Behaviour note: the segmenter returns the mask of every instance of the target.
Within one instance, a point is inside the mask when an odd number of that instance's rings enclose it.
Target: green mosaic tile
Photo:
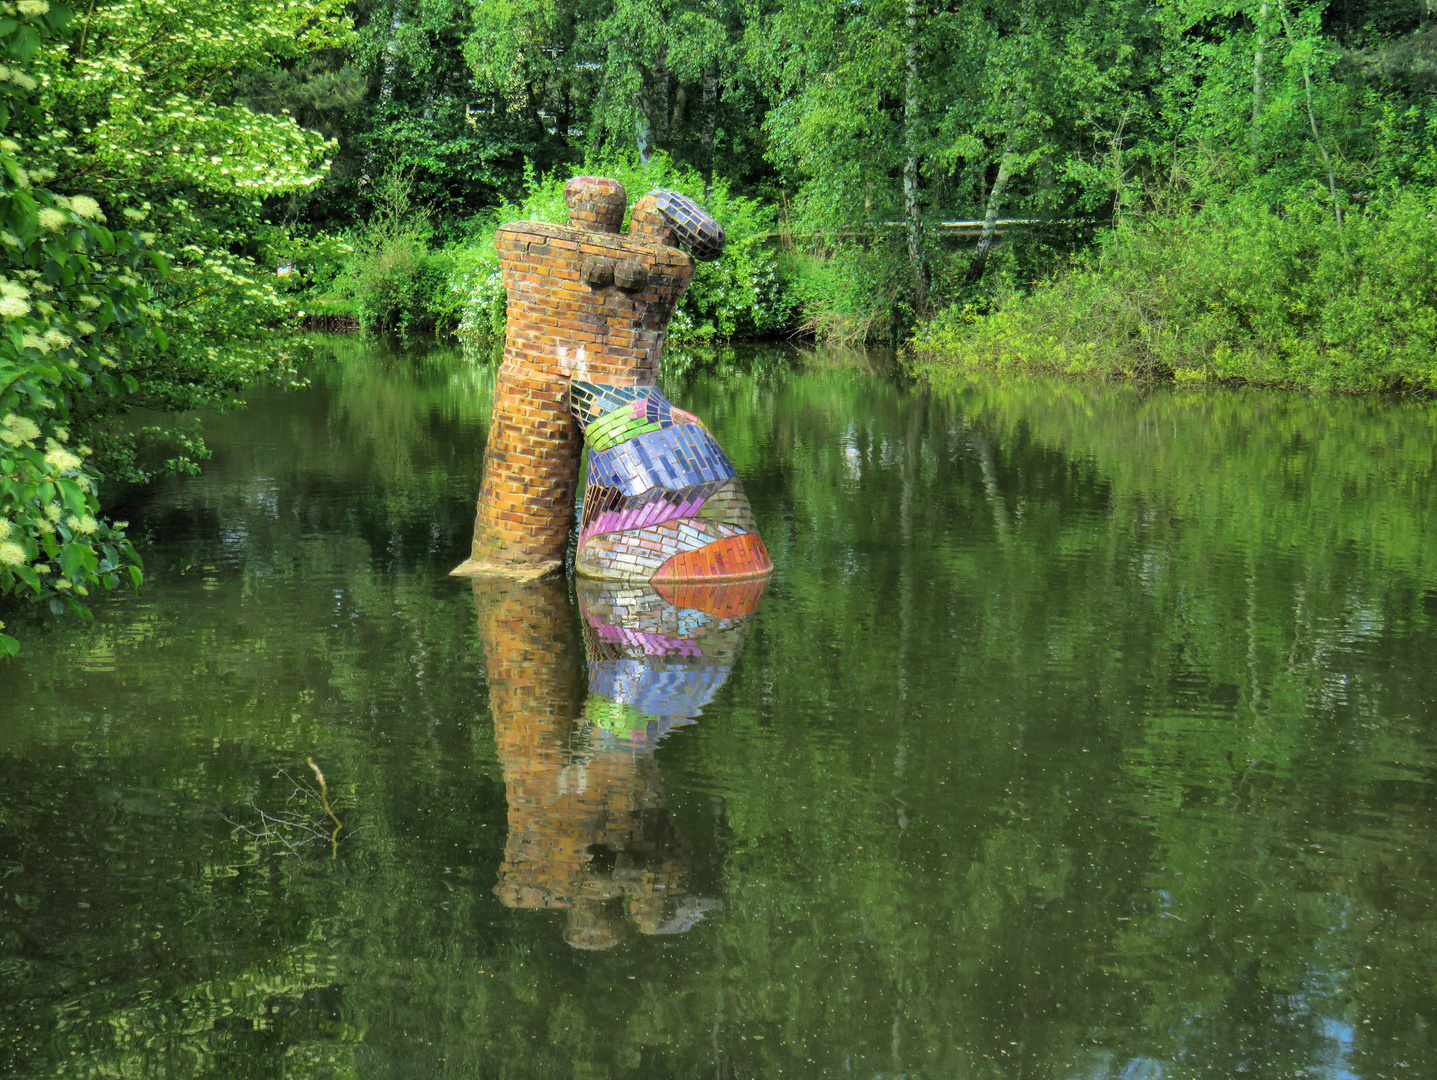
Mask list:
[[[659,422],[649,421],[641,414],[637,419],[633,415],[633,405],[626,403],[595,421],[585,433],[585,439],[592,451],[600,452],[647,432],[660,430],[663,425]]]

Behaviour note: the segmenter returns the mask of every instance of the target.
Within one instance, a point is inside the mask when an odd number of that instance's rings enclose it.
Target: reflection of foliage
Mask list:
[[[616,734],[625,734],[644,727],[649,723],[658,721],[658,717],[639,713],[632,704],[609,700],[594,694],[590,694],[584,706],[584,714],[595,726]]]
[[[1431,644],[1437,625],[1433,431],[1422,403],[1172,393],[984,380],[910,389],[877,375],[863,356],[745,357],[741,350],[694,351],[663,374],[674,401],[701,414],[740,470],[779,568],[742,657],[712,708],[657,751],[674,826],[690,839],[695,891],[725,906],[681,937],[581,959],[533,912],[506,912],[492,893],[508,827],[469,589],[445,581],[471,527],[492,370],[445,351],[410,356],[343,339],[309,391],[261,395],[248,415],[214,422],[215,467],[130,510],[156,580],[143,606],[103,608],[94,626],[55,631],[6,685],[9,722],[0,734],[0,960],[22,971],[0,1002],[0,1027],[35,1035],[0,1049],[0,1071],[49,1076],[70,1060],[59,1028],[121,1074],[184,1060],[193,1076],[323,1075],[332,1056],[357,1075],[708,1076],[716,1059],[734,1075],[893,1074],[1010,1078],[1131,1075],[1232,1075],[1238,1056],[1260,1077],[1310,1071],[1334,1045],[1323,1022],[1353,1024],[1356,1075],[1431,1074],[1437,860]],[[297,761],[318,745],[328,772],[363,785],[366,833],[337,863],[243,849],[204,802],[246,808],[263,761]],[[269,812],[289,795],[282,777],[257,800]]]

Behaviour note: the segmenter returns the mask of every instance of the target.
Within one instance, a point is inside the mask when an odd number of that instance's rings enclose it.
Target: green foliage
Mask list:
[[[787,257],[802,318],[799,331],[824,344],[858,345],[888,341],[904,284],[895,268],[902,265],[886,245],[880,244],[877,249],[854,246],[840,247],[830,253],[797,251]]]
[[[434,325],[438,317],[436,299],[445,296],[450,262],[443,253],[431,249],[433,231],[429,209],[415,202],[412,172],[395,168],[381,182],[373,214],[354,235],[342,269],[329,286],[320,306],[332,307],[334,300],[351,299],[357,319],[366,327],[402,331]]]
[[[252,0],[231,0],[185,12],[124,1],[95,5],[35,60],[45,79],[36,103],[44,112],[24,145],[32,173],[87,193],[137,228],[153,254],[152,300],[120,349],[117,363],[134,381],[123,397],[88,399],[83,420],[104,453],[109,476],[141,482],[163,472],[193,471],[206,450],[189,425],[167,432],[154,424],[138,434],[102,425],[110,417],[136,407],[169,411],[234,408],[247,385],[291,379],[304,348],[275,336],[295,311],[277,287],[276,267],[312,256],[324,241],[301,240],[264,218],[264,200],[319,184],[334,144],[298,126],[290,116],[261,114],[219,101],[240,69],[301,57],[345,40],[349,25],[336,0],[323,0],[279,8]]]
[[[257,381],[292,379],[297,350],[270,337],[292,310],[273,285],[273,266],[311,248],[262,219],[262,198],[319,183],[327,144],[286,117],[266,117],[212,100],[238,66],[291,57],[343,38],[345,20],[330,0],[281,8],[239,0],[192,11],[119,1],[92,4],[81,21],[64,5],[24,0],[0,20],[5,79],[0,85],[0,162],[4,166],[0,275],[0,592],[82,615],[91,590],[140,583],[139,562],[121,524],[106,520],[98,496],[102,477],[143,480],[164,472],[192,471],[207,452],[195,426],[120,428],[113,419],[136,407],[168,411],[234,407],[242,390]],[[0,634],[0,652],[13,653],[16,642]]]
[[[693,280],[671,323],[670,340],[705,340],[773,336],[790,328],[796,303],[778,262],[764,245],[773,225],[772,213],[752,199],[735,195],[723,180],[708,185],[697,171],[674,164],[666,155],[657,154],[643,167],[626,160],[590,162],[584,171],[619,179],[632,202],[653,188],[670,188],[697,200],[724,227],[728,241],[721,259],[697,264]],[[539,179],[530,171],[524,200],[499,207],[486,227],[464,247],[468,254],[457,262],[452,288],[465,298],[458,334],[469,345],[491,340],[503,335],[505,297],[497,256],[492,243],[495,230],[504,223],[522,219],[566,224],[569,214],[562,195],[568,174],[553,174]]]
[[[1109,235],[1099,253],[1031,292],[1003,290],[986,313],[971,305],[949,310],[915,337],[913,351],[932,362],[1131,377],[1164,377],[1186,382],[1225,381],[1343,390],[1437,389],[1437,240],[1429,202],[1409,192],[1374,201],[1338,225],[1319,195],[1296,202],[1280,213],[1240,201],[1128,226]]]
[[[120,368],[116,346],[140,336],[152,294],[142,275],[154,258],[141,234],[128,229],[110,230],[99,204],[87,196],[66,197],[38,187],[16,141],[43,130],[44,111],[36,102],[37,82],[19,69],[70,20],[67,8],[32,3],[0,22],[0,51],[11,73],[0,87],[0,119],[7,137],[0,141],[0,318],[0,593],[46,602],[53,612],[87,612],[80,600],[93,589],[140,583],[139,563],[122,525],[104,520],[98,498],[99,475],[80,429],[94,399],[117,399],[135,390],[135,376]],[[0,633],[0,655],[11,655],[20,647],[14,638]]]
[[[660,152],[709,176],[721,160],[728,175],[763,170],[758,129],[762,116],[744,35],[749,12],[734,0],[679,0],[659,5],[630,0],[515,0],[505,3],[473,5],[464,51],[477,87],[518,124],[546,134],[547,154],[528,154],[546,167],[556,159],[610,159],[636,152],[641,162]]]

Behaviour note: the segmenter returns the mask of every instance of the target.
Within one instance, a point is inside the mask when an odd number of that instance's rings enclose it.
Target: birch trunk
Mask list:
[[[906,23],[908,37],[905,58],[904,136],[905,144],[905,159],[903,179],[904,204],[910,266],[913,279],[915,311],[920,318],[927,318],[930,313],[927,275],[923,256],[921,206],[919,198],[918,173],[917,127],[919,116],[919,73],[918,10],[916,0],[907,0]]]
[[[670,73],[666,60],[666,49],[661,49],[657,59],[651,70],[654,84],[652,118],[654,140],[656,148],[662,148],[668,144],[668,123],[670,88]]]
[[[650,149],[652,142],[652,133],[646,108],[646,104],[643,97],[639,96],[636,100],[638,115],[635,123],[636,131],[636,147],[641,166],[647,166],[651,158]]]
[[[716,142],[719,96],[719,83],[716,63],[711,62],[704,67],[702,82],[702,95],[704,115],[701,138],[704,152],[703,159],[705,163],[705,198],[711,196],[716,162]]]
[[[1302,69],[1308,117],[1316,145],[1325,167],[1332,204],[1336,221],[1340,230],[1344,223],[1343,215],[1335,178],[1335,172],[1330,155],[1321,136],[1315,112],[1310,66],[1304,62]],[[1281,16],[1290,46],[1295,47],[1296,43],[1287,11],[1283,10]],[[1346,254],[1346,245],[1343,239],[1344,257]]]
[[[1259,128],[1264,87],[1263,76],[1263,63],[1269,8],[1269,3],[1265,0],[1261,5],[1258,19],[1256,45],[1254,56],[1251,127],[1251,145],[1254,174],[1260,170],[1261,141]]]
[[[974,261],[969,268],[967,276],[968,283],[976,283],[983,275],[996,233],[996,226],[1003,198],[1011,173],[1011,166],[1014,152],[1011,146],[1004,151],[988,202],[983,225]]]
[[[383,69],[380,96],[382,100],[388,101],[393,95],[398,66],[398,39],[405,17],[405,0],[398,0],[395,7],[388,38],[385,45]]]
[[[687,102],[687,86],[681,81],[675,91],[673,107],[670,116],[668,129],[671,133],[679,130],[685,113]]]
[[[384,48],[380,99],[384,103],[392,99],[399,64],[398,49],[398,38],[406,15],[405,0],[397,0],[391,21],[390,31]],[[372,183],[376,162],[376,151],[372,147],[365,156],[360,184]]]

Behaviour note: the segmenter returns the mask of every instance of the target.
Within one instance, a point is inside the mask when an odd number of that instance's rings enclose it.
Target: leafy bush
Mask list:
[[[169,411],[236,407],[242,390],[258,380],[292,380],[299,349],[281,335],[293,309],[276,288],[273,267],[307,249],[286,231],[263,220],[263,198],[319,183],[331,144],[284,118],[210,103],[214,89],[237,65],[296,55],[342,38],[347,24],[336,0],[317,0],[280,9],[246,0],[178,18],[175,9],[122,3],[91,5],[81,25],[67,6],[45,0],[23,0],[0,22],[0,321],[0,596],[43,602],[55,613],[89,614],[83,601],[93,590],[140,583],[139,561],[120,524],[106,520],[98,494],[103,478],[143,480],[163,472],[193,471],[207,452],[194,425],[126,430],[109,422],[136,407]],[[16,651],[16,640],[0,634],[0,655]],[[83,50],[70,49],[77,32],[85,34]]]
[[[795,252],[787,258],[801,315],[798,331],[824,344],[848,346],[890,340],[896,325],[904,320],[907,310],[901,278],[903,264],[880,243],[871,247],[845,246],[826,251]]]
[[[932,362],[1134,377],[1165,377],[1193,383],[1215,380],[1342,390],[1437,388],[1437,230],[1429,201],[1410,192],[1394,192],[1348,213],[1342,226],[1319,198],[1300,198],[1278,211],[1236,200],[1113,230],[1095,254],[1031,293],[1005,289],[986,312],[970,304],[949,309],[916,336],[911,347],[920,358]]]
[[[7,137],[0,144],[0,306],[0,593],[44,601],[58,614],[66,610],[87,613],[79,599],[96,587],[115,588],[123,575],[132,585],[140,584],[138,560],[122,526],[104,520],[98,498],[99,475],[75,425],[87,396],[121,397],[131,388],[135,377],[119,370],[110,336],[142,317],[152,294],[137,273],[146,260],[144,239],[136,232],[107,230],[101,205],[87,196],[65,197],[37,187],[19,156],[21,145]],[[8,66],[27,62],[43,40],[68,22],[69,11],[53,7],[36,12],[32,8],[0,23],[0,53]],[[23,137],[30,125],[34,82],[21,74],[0,84],[0,111],[12,133]],[[0,655],[11,655],[19,648],[15,638],[0,633]]]
[[[690,169],[676,167],[665,155],[657,155],[643,168],[625,161],[588,163],[583,172],[611,177],[623,183],[631,202],[654,188],[668,188],[695,199],[725,228],[727,244],[721,260],[697,264],[692,284],[676,312],[670,330],[671,340],[724,340],[737,337],[762,337],[780,334],[791,326],[796,301],[776,259],[763,247],[773,222],[772,212],[751,199],[733,195],[725,183],[717,180],[706,194],[702,175]],[[464,246],[465,256],[456,258],[451,287],[465,298],[458,333],[466,343],[478,343],[503,335],[505,296],[492,236],[500,225],[514,220],[531,220],[562,224],[569,218],[562,191],[570,173],[536,177],[531,170],[526,173],[526,195],[520,203],[499,206],[482,232]]]
[[[403,331],[436,325],[445,304],[451,261],[445,251],[432,249],[433,227],[429,210],[415,201],[411,173],[393,169],[380,182],[372,215],[350,240],[351,250],[338,274],[314,305],[329,312],[344,304],[365,327]]]

